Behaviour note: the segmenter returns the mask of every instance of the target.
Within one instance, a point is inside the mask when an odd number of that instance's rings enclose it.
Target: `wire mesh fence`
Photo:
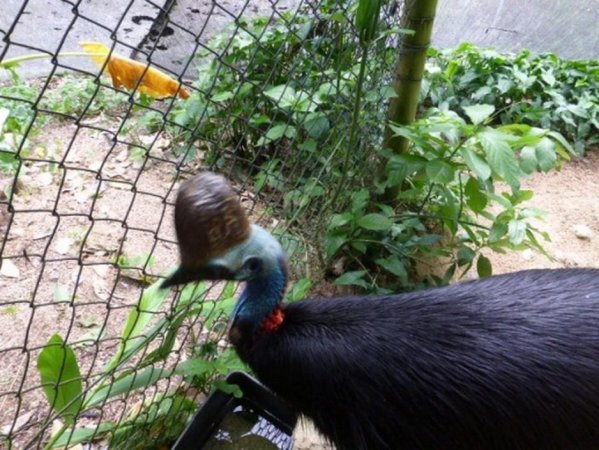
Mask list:
[[[352,23],[356,3],[331,1],[205,2],[196,7],[149,1],[110,2],[26,0],[4,4],[0,27],[0,264],[0,439],[6,448],[62,447],[80,442],[113,448],[157,448],[171,444],[212,387],[228,372],[242,365],[224,341],[228,315],[235,301],[235,285],[195,285],[178,292],[162,292],[151,285],[178,262],[172,222],[172,203],[180,181],[201,170],[215,170],[230,178],[252,220],[274,230],[288,251],[296,280],[317,271],[324,219],[340,206],[339,191],[360,188],[359,181],[375,167],[365,141],[381,139],[390,72],[395,60],[400,3],[388,2],[383,13],[388,33],[371,47],[365,79],[365,107],[374,112],[361,125],[361,137],[353,149],[348,146],[353,97],[359,73],[358,37]],[[136,35],[131,24],[147,23],[144,36]]]

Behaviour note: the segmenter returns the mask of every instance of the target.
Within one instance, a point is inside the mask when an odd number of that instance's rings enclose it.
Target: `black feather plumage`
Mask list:
[[[299,302],[285,306],[285,321],[277,332],[245,336],[253,343],[241,355],[265,384],[314,421],[318,429],[341,449],[555,449],[570,450],[599,448],[599,270],[572,269],[527,271],[410,294],[381,297],[351,297]]]

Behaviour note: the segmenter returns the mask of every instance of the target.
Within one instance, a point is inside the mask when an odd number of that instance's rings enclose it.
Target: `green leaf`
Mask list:
[[[492,275],[492,265],[490,259],[485,256],[481,254],[478,259],[477,262],[477,272],[480,278],[484,278],[488,277]]]
[[[519,164],[520,162],[520,167],[525,174],[530,174],[536,171],[538,163],[537,160],[536,152],[534,147],[527,146],[523,147],[520,153],[520,157]]]
[[[269,129],[264,136],[263,136],[257,141],[256,146],[261,146],[278,140],[285,136],[289,138],[293,138],[295,136],[296,130],[293,126],[286,124],[277,124]]]
[[[215,388],[225,393],[234,395],[234,397],[239,398],[243,398],[243,392],[239,386],[235,384],[230,384],[223,380],[218,380],[213,383],[214,390]],[[240,445],[239,448],[253,448],[249,446],[248,447]],[[272,445],[269,440],[269,445]]]
[[[523,208],[520,212],[520,217],[525,218],[539,218],[545,216],[546,214],[544,210],[534,207],[526,207],[528,208]]]
[[[465,106],[462,108],[473,124],[477,125],[481,123],[491,116],[495,110],[495,108],[493,105],[485,104],[481,104],[479,105]]]
[[[389,272],[398,277],[403,285],[408,285],[408,274],[405,266],[398,256],[393,255],[386,258],[378,258],[375,262]]]
[[[389,122],[388,127],[393,131],[395,136],[400,136],[405,138],[413,142],[418,136],[418,134],[407,126],[403,125],[397,125]]]
[[[143,295],[136,308],[131,311],[127,319],[122,335],[122,341],[116,354],[105,369],[109,371],[115,368],[121,361],[122,356],[131,348],[135,347],[139,342],[143,342],[147,336],[144,333],[145,328],[148,324],[157,314],[169,294],[170,290],[161,288],[161,281],[157,281],[144,291]]]
[[[355,285],[360,286],[364,288],[368,288],[369,286],[367,282],[362,278],[367,274],[367,270],[359,270],[357,271],[353,271],[347,272],[335,280],[335,284],[340,285]]]
[[[525,237],[527,226],[525,222],[517,219],[512,219],[508,224],[508,236],[511,243],[515,245],[518,245],[522,243]]]
[[[250,119],[249,122],[252,125],[257,126],[271,123],[271,119],[267,115],[255,113]]]
[[[508,136],[495,130],[490,129],[480,133],[480,142],[487,155],[489,163],[492,169],[498,174],[514,189],[518,189],[520,185],[519,179],[522,173],[519,168],[516,158],[507,140]]]
[[[541,79],[550,86],[552,86],[556,83],[556,79],[552,73],[547,71],[546,71],[541,74]]]
[[[161,379],[172,376],[173,370],[151,367],[139,371],[134,371],[118,378],[114,381],[110,381],[103,384],[93,391],[89,398],[87,398],[85,404],[86,408],[90,408],[99,404],[103,403],[109,398],[134,391],[134,390],[151,386]]]
[[[348,237],[344,234],[339,235],[330,233],[325,236],[325,251],[328,257],[333,257],[341,247],[347,243]]]
[[[359,218],[355,223],[361,228],[375,231],[382,230],[386,230],[390,229],[393,225],[393,221],[387,217],[381,214],[375,213],[371,213],[366,215]]]
[[[506,224],[501,222],[494,222],[489,233],[489,238],[488,238],[490,243],[495,243],[501,240],[508,232],[508,228]]]
[[[356,16],[355,24],[359,34],[361,43],[367,43],[375,38],[382,0],[359,0]]]
[[[364,209],[368,203],[370,196],[370,192],[366,189],[362,189],[352,194],[351,199],[352,202],[351,211],[356,215],[360,214]]]
[[[364,242],[360,240],[353,240],[350,242],[350,246],[359,252],[359,253],[364,254],[367,252],[368,248],[367,244]]]
[[[505,194],[503,195],[498,195],[493,193],[489,193],[487,194],[489,198],[495,201],[505,208],[509,210],[511,210],[513,205],[512,206],[512,201],[505,196]]]
[[[547,135],[551,137],[566,149],[572,154],[576,154],[576,151],[564,137],[563,135],[558,132],[552,131],[550,131]]]
[[[554,258],[550,255],[549,255],[542,245],[537,239],[534,232],[530,229],[528,229],[526,234],[531,243],[532,243],[533,247],[539,251],[546,257],[553,262]]]
[[[294,88],[290,86],[286,85],[279,85],[264,91],[264,95],[265,95],[274,101],[274,103],[281,108],[287,108],[292,107],[297,99],[297,94]]]
[[[350,212],[344,212],[346,213],[338,214],[334,214],[331,219],[329,225],[329,230],[332,230],[343,226],[350,222],[352,220],[353,216]]]
[[[452,182],[455,176],[455,171],[452,165],[447,162],[440,159],[429,161],[426,165],[426,172],[429,179],[434,182],[445,184]]]
[[[110,422],[99,423],[99,426],[87,427],[83,427],[67,430],[54,442],[52,448],[71,448],[77,444],[85,442],[88,442],[93,439],[96,439],[104,434],[109,432],[117,428],[117,424]]]
[[[557,155],[555,151],[555,144],[548,138],[543,138],[537,146],[536,145],[535,152],[538,163],[538,166],[541,171],[546,172],[554,168],[556,164],[557,160]]]
[[[308,133],[309,136],[315,139],[320,139],[325,138],[328,133],[330,129],[330,123],[328,118],[322,113],[313,113],[307,117],[303,124],[304,127]]]
[[[144,364],[155,363],[159,361],[162,361],[168,357],[175,343],[179,329],[186,318],[186,314],[181,314],[173,320],[167,319],[169,322],[167,328],[166,336],[161,343],[160,346],[145,356],[143,360]],[[185,302],[181,301],[180,300],[179,307]]]
[[[534,195],[534,191],[530,190],[521,190],[511,196],[511,201],[513,205],[516,205],[532,199]]]
[[[443,236],[436,234],[428,234],[417,238],[414,242],[416,246],[425,247],[429,247],[435,245],[440,242],[443,238]]]
[[[306,297],[313,285],[313,281],[308,278],[303,278],[293,283],[291,288],[286,297],[287,301],[291,303],[306,298]]]
[[[464,160],[470,169],[479,177],[481,181],[486,181],[491,175],[491,169],[481,156],[472,150],[467,148],[462,148],[460,151]]]
[[[70,425],[74,423],[74,419],[81,409],[83,399],[82,394],[82,384],[80,371],[75,354],[59,335],[55,334],[49,340],[40,353],[37,363],[37,367],[40,375],[42,387],[52,408],[62,417],[65,422]]]
[[[234,97],[234,96],[233,92],[229,91],[225,91],[215,94],[211,99],[215,102],[222,102],[230,99]]]
[[[460,248],[457,254],[457,262],[459,266],[462,266],[467,265],[472,263],[476,255],[475,251],[468,247],[465,246]]]
[[[194,359],[187,360],[178,364],[174,370],[175,374],[183,376],[200,376],[213,371],[217,368],[215,362],[200,358],[196,358]]]
[[[488,202],[488,199],[484,192],[481,184],[479,180],[471,176],[466,183],[464,191],[465,191],[467,204],[475,213],[479,213],[484,210]]]

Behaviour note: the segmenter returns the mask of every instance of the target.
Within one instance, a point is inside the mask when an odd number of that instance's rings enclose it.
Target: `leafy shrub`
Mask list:
[[[111,449],[129,449],[156,448],[172,445],[197,408],[196,403],[185,396],[185,388],[190,387],[207,395],[215,388],[239,395],[238,386],[229,385],[221,379],[233,370],[248,370],[234,351],[219,344],[236,302],[236,284],[231,282],[225,285],[218,300],[208,300],[210,286],[204,282],[187,285],[166,315],[161,313],[170,292],[159,287],[163,283],[159,280],[145,290],[138,307],[130,312],[121,334],[122,338],[114,354],[88,387],[89,391],[84,390],[79,362],[73,346],[67,344],[59,334],[52,336],[39,354],[37,366],[44,390],[52,409],[64,421],[64,425],[54,434],[46,448],[62,448],[108,435]],[[180,375],[183,381],[178,391],[149,397],[142,405],[132,408],[125,419],[119,422],[105,421],[96,426],[82,426],[76,420],[85,412],[103,405],[116,396],[138,392],[156,385],[160,380]],[[300,280],[292,286],[286,300],[292,302],[304,297],[311,284],[306,280]],[[177,337],[183,330],[192,344],[184,350],[177,346]],[[167,360],[175,349],[186,353],[187,358],[178,358],[174,364]],[[199,319],[203,325],[199,331],[193,325]],[[77,345],[85,344],[85,337]]]
[[[174,113],[174,133],[187,141],[198,141],[206,154],[206,162],[221,167],[232,159],[252,173],[255,182],[254,191],[268,193],[271,206],[279,201],[287,220],[293,219],[301,210],[305,217],[323,210],[324,199],[333,197],[345,167],[362,170],[365,155],[349,146],[348,140],[352,127],[360,128],[360,147],[371,148],[380,141],[381,127],[385,117],[384,103],[394,91],[380,79],[390,76],[388,70],[395,58],[394,48],[386,48],[384,38],[375,44],[377,57],[364,60],[366,78],[358,124],[353,120],[354,102],[361,64],[359,41],[352,29],[348,11],[355,6],[353,1],[343,5],[333,1],[323,3],[317,16],[300,14],[283,14],[279,21],[273,22],[268,18],[258,18],[250,24],[243,22],[232,38],[230,32],[216,38],[207,45],[211,52],[202,52],[197,57],[210,59],[199,68],[198,91]],[[197,148],[187,146],[183,149],[194,156]]]
[[[19,163],[18,154],[19,146],[26,132],[30,136],[35,135],[38,130],[29,130],[33,123],[34,119],[34,110],[32,106],[38,95],[38,89],[20,83],[13,86],[4,86],[0,87],[0,172],[10,174],[14,173]]]
[[[57,77],[57,82],[46,93],[40,103],[39,108],[51,111],[55,113],[73,118],[81,118],[87,116],[93,116],[101,113],[114,115],[118,112],[123,112],[125,106],[128,105],[127,100],[128,96],[113,89],[101,85],[95,80],[90,78],[67,76]]]
[[[326,250],[329,258],[346,260],[347,272],[337,279],[337,284],[355,285],[374,292],[391,292],[419,287],[422,280],[413,276],[425,261],[439,266],[439,261],[444,258],[447,269],[443,276],[432,274],[426,282],[437,284],[447,283],[460,270],[464,275],[475,263],[479,276],[488,276],[493,271],[490,262],[480,251],[485,247],[500,252],[510,249],[534,248],[543,252],[541,242],[549,236],[536,230],[529,220],[542,214],[538,209],[523,206],[533,195],[532,191],[520,190],[520,179],[536,170],[547,171],[555,167],[559,158],[569,159],[566,149],[573,150],[559,133],[526,125],[508,125],[495,128],[487,125],[494,110],[493,105],[476,105],[463,108],[471,123],[467,122],[455,113],[430,110],[425,117],[406,127],[391,126],[395,133],[409,139],[412,144],[409,153],[398,155],[388,151],[381,152],[387,161],[384,174],[370,191],[364,188],[351,193],[352,205],[347,211],[333,216],[326,235]],[[378,200],[380,193],[390,186],[402,186],[396,205],[391,206]],[[503,193],[497,190],[497,181],[504,181],[511,189]]]
[[[453,50],[429,50],[428,69],[422,92],[425,108],[432,106],[445,110],[452,110],[463,113],[463,107],[476,104],[493,104],[497,110],[497,122],[502,124],[523,123],[538,127],[547,128],[563,133],[574,145],[577,154],[583,154],[585,147],[599,142],[599,62],[591,60],[565,60],[554,54],[534,54],[526,49],[517,54],[500,53],[494,50],[478,48],[471,44],[466,43]]]
[[[224,165],[230,158],[251,170],[257,193],[267,194],[271,207],[278,195],[282,206],[276,214],[315,237],[316,246],[321,248],[325,264],[335,266],[339,284],[353,284],[372,291],[414,289],[421,282],[414,274],[422,260],[446,259],[449,268],[443,276],[433,276],[426,282],[445,283],[459,270],[462,274],[475,264],[481,277],[492,272],[490,261],[479,253],[484,248],[500,251],[533,247],[541,251],[543,238],[527,220],[541,212],[523,205],[533,194],[520,189],[520,178],[536,170],[548,171],[574,150],[559,132],[565,132],[578,149],[592,141],[592,129],[596,124],[596,112],[590,107],[596,87],[592,85],[592,64],[563,61],[554,56],[533,57],[526,51],[514,57],[465,45],[454,52],[431,50],[431,62],[423,92],[428,113],[413,126],[393,129],[413,142],[409,154],[395,155],[381,148],[383,128],[386,122],[386,101],[393,95],[390,74],[396,51],[386,41],[392,29],[383,24],[370,52],[375,58],[360,58],[363,49],[342,10],[327,3],[319,16],[286,15],[277,23],[261,18],[237,30],[234,37],[219,37],[207,46],[217,52],[199,68],[198,92],[174,114],[181,138],[202,140],[209,164]],[[391,186],[402,186],[395,204],[380,201],[382,191]],[[496,181],[506,181],[512,192],[497,193]],[[357,140],[348,139],[354,129],[359,130]],[[360,71],[366,73],[364,84],[360,85]]]

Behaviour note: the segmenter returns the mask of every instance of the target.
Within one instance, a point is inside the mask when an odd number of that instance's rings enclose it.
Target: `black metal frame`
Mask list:
[[[233,372],[227,378],[227,383],[239,386],[244,395],[239,399],[232,394],[217,390],[211,395],[186,428],[171,450],[197,450],[203,448],[210,438],[216,431],[219,425],[226,415],[232,412],[237,406],[244,406],[250,408],[271,423],[283,433],[292,436],[297,420],[297,414],[289,405],[266,388],[255,379],[244,372]]]

